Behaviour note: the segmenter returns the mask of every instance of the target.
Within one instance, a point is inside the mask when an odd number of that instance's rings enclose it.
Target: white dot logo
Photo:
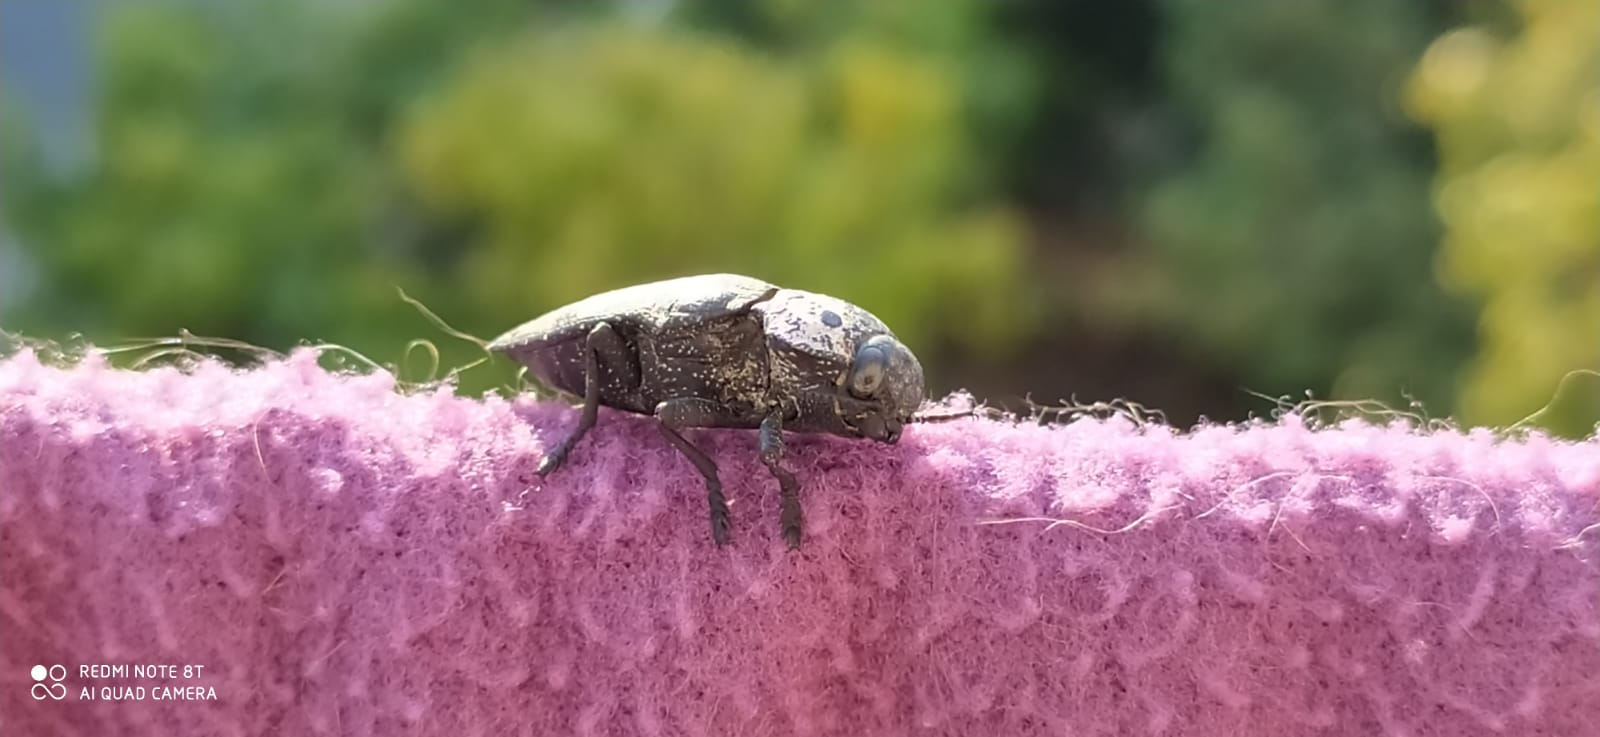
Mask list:
[[[64,666],[58,664],[47,667],[41,664],[33,666],[31,673],[32,678],[35,682],[32,686],[32,695],[35,700],[42,700],[49,699],[58,701],[64,699],[66,691],[65,685],[60,682],[64,679],[66,672]],[[46,683],[47,679],[54,683]]]

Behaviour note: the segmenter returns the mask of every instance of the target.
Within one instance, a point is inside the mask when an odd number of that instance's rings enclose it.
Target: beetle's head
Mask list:
[[[848,370],[844,375],[837,408],[842,422],[861,436],[892,444],[898,441],[903,424],[911,420],[924,399],[924,382],[922,369],[917,359],[904,345],[891,335],[881,334],[867,339],[858,346]]]

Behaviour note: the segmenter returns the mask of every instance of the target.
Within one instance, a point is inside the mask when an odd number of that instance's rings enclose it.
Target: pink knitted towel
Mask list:
[[[574,425],[575,412],[553,404],[396,392],[390,375],[329,375],[308,352],[245,372],[214,365],[127,373],[91,360],[70,370],[47,367],[26,351],[0,362],[0,735],[1469,735],[1600,735],[1600,437],[1577,443],[1354,424],[1314,431],[1295,420],[1179,432],[1094,419],[1047,427],[973,419],[910,428],[897,446],[793,435],[787,462],[801,482],[808,537],[799,553],[784,550],[776,485],[758,459],[752,433],[713,430],[693,434],[718,463],[733,502],[733,545],[711,545],[702,480],[645,419],[609,412],[561,471],[542,482],[533,473],[542,451]]]

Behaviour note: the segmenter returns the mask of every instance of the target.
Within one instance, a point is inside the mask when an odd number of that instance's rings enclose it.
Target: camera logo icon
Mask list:
[[[47,667],[41,664],[33,666],[31,673],[34,683],[31,690],[32,695],[35,700],[43,700],[47,699],[59,701],[64,699],[66,694],[66,687],[60,682],[64,679],[66,672],[64,666],[58,664]]]

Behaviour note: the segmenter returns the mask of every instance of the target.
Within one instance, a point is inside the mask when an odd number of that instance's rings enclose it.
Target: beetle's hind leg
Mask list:
[[[581,416],[577,427],[541,460],[537,472],[541,477],[550,474],[562,465],[577,442],[593,428],[597,420],[601,392],[600,359],[602,351],[615,356],[628,350],[625,344],[609,323],[601,322],[586,335],[584,351],[584,366],[585,388]]]
[[[783,454],[782,425],[781,412],[775,411],[763,420],[759,433],[761,459],[772,474],[779,481],[781,503],[780,520],[783,535],[789,549],[799,549],[801,540],[803,520],[802,510],[798,495],[798,485],[794,476],[780,465]]]
[[[690,461],[704,478],[707,490],[713,541],[719,546],[725,545],[728,539],[729,512],[715,462],[707,455],[684,438],[678,431],[688,427],[700,427],[713,425],[717,417],[715,404],[709,400],[694,398],[681,398],[661,402],[656,409],[656,415],[662,433],[670,443]]]

